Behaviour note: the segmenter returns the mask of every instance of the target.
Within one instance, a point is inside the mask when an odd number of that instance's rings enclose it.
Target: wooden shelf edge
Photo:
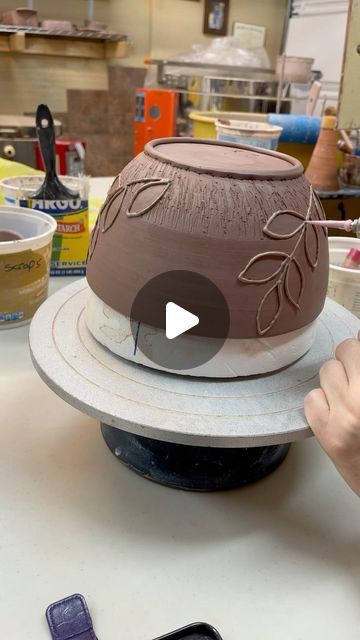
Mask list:
[[[101,42],[73,40],[69,38],[64,39],[58,38],[35,36],[30,36],[22,32],[17,32],[9,35],[0,34],[0,53],[10,53],[22,55],[42,55],[62,57],[74,57],[90,59],[98,59],[125,58],[130,54],[132,46],[130,42],[123,40],[114,42],[110,41]]]

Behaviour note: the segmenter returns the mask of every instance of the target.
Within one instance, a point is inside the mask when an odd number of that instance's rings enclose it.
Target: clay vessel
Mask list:
[[[88,19],[84,19],[84,27],[80,30],[87,30],[92,31],[105,32],[107,28],[107,26],[105,23],[93,20]]]
[[[2,24],[11,25],[22,26],[37,27],[39,24],[37,11],[32,9],[26,8],[17,8],[17,9],[3,12],[1,20]]]
[[[149,142],[143,151],[124,168],[111,187],[94,229],[88,258],[87,277],[91,289],[107,306],[129,318],[133,301],[140,288],[158,274],[172,270],[190,270],[209,278],[223,293],[230,311],[230,327],[227,337],[239,339],[266,336],[280,336],[307,326],[315,320],[323,308],[328,283],[328,244],[326,231],[307,223],[312,219],[323,219],[324,215],[320,201],[304,176],[302,165],[294,158],[275,152],[223,142],[186,138],[170,138]],[[153,327],[163,326],[154,300],[148,300],[137,319]],[[189,299],[196,297],[199,304],[204,304],[204,316],[211,315],[207,300],[201,298],[201,291],[193,291],[189,285]],[[192,330],[195,335],[211,336],[211,328],[204,321]]]
[[[76,27],[71,21],[63,20],[54,20],[49,19],[41,21],[41,27],[49,31],[67,31],[71,32],[76,31]]]
[[[336,191],[338,187],[337,162],[337,145],[339,138],[339,132],[335,129],[336,117],[332,115],[325,115],[322,120],[319,136],[305,174],[308,179],[315,189],[327,191]]]

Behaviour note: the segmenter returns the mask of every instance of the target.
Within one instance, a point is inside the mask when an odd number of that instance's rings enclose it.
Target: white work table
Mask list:
[[[44,615],[47,604],[78,591],[87,599],[99,640],[149,640],[194,621],[206,621],[217,627],[224,640],[358,640],[360,624],[360,502],[343,481],[313,438],[293,445],[286,460],[275,473],[259,483],[237,490],[215,494],[197,494],[173,490],[151,483],[128,470],[110,453],[101,435],[98,423],[65,403],[42,382],[31,364],[27,341],[28,326],[0,332],[0,634],[7,640],[48,640],[50,636]],[[74,279],[51,279],[51,292]]]

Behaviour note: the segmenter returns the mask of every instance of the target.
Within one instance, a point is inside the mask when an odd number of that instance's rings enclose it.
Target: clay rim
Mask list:
[[[153,158],[179,168],[202,174],[214,175],[224,177],[231,177],[239,179],[278,180],[286,180],[298,178],[304,174],[304,169],[301,163],[296,159],[288,155],[262,148],[246,145],[241,145],[229,142],[198,138],[180,137],[162,138],[153,140],[147,143],[144,148],[144,153]],[[204,144],[240,149],[281,159],[289,164],[289,169],[275,170],[274,172],[268,171],[239,169],[239,171],[229,170],[230,171],[207,169],[194,165],[191,166],[180,161],[174,160],[162,154],[156,147],[165,144],[175,144],[177,143]]]

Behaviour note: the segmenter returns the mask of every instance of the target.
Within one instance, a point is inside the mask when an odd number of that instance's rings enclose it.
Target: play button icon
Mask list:
[[[166,338],[171,340],[183,334],[195,326],[199,324],[199,317],[176,304],[172,302],[168,302],[166,305]]]
[[[149,280],[138,292],[132,304],[130,318],[134,345],[133,354],[136,362],[136,355],[140,352],[154,364],[171,371],[182,370],[187,372],[206,363],[221,349],[228,335],[230,316],[226,301],[221,291],[212,281],[200,274],[185,270],[174,270],[159,274]]]

